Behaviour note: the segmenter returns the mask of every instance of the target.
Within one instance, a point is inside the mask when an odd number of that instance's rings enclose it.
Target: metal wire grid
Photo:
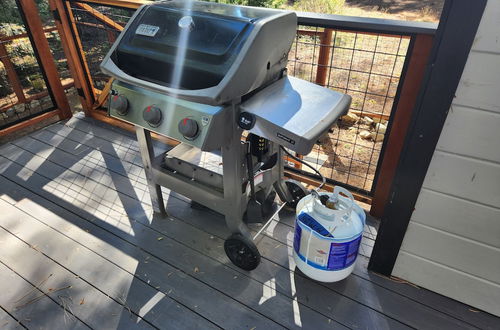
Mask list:
[[[91,74],[93,83],[95,88],[102,89],[105,85],[110,77],[102,73],[99,67],[106,54],[118,36],[120,31],[98,19],[95,15],[103,14],[108,18],[121,26],[125,26],[128,21],[135,11],[131,9],[110,7],[97,5],[88,5],[89,10],[81,8],[72,3],[72,11],[77,29],[81,42],[87,65]]]
[[[377,168],[384,139],[389,133],[388,129],[383,132],[391,115],[394,101],[403,69],[410,41],[409,37],[401,35],[393,36],[344,31],[332,31],[332,41],[328,44],[320,43],[325,30],[317,27],[300,27],[289,56],[289,74],[313,82],[318,82],[318,70],[325,69],[327,74],[324,83],[326,87],[348,94],[353,98],[348,116],[338,122],[305,159],[329,179],[368,194],[372,193],[374,189],[373,183],[377,172]],[[326,62],[319,63],[320,53],[326,49],[329,54]],[[367,139],[361,138],[363,134],[370,135]]]
[[[44,112],[53,109],[54,105],[49,95],[45,81],[28,37],[15,38],[15,36],[26,32],[22,25],[6,23],[0,29],[0,47],[2,52],[0,56],[0,129],[3,129],[23,120]]]
[[[369,35],[359,32],[333,31],[332,42],[327,45],[321,44],[322,28],[300,26],[289,56],[289,74],[315,83],[319,68],[327,68],[326,87],[349,94],[353,99],[350,111],[360,118],[353,123],[342,120],[332,128],[330,132],[312,152],[304,158],[324,175],[335,182],[350,186],[355,190],[369,194],[373,191],[373,183],[376,173],[383,141],[381,135],[378,142],[362,139],[357,133],[364,130],[374,134],[375,138],[382,133],[367,117],[372,117],[376,122],[383,118],[382,125],[389,119],[405,61],[410,39],[406,36]],[[97,5],[91,5],[91,11],[72,5],[72,11],[87,63],[95,87],[100,89],[104,87],[109,78],[100,71],[99,65],[120,32],[95,16],[102,14],[122,26],[126,25],[134,10]],[[321,47],[329,47],[330,53],[326,64],[318,63]],[[304,36],[300,31],[309,31]]]

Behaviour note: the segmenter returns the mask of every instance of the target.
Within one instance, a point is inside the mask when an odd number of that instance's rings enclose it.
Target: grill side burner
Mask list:
[[[111,90],[108,111],[110,116],[129,122],[135,126],[154,211],[166,215],[161,186],[166,187],[224,215],[229,230],[233,233],[225,242],[225,251],[232,262],[243,269],[251,270],[258,266],[261,256],[252,240],[246,222],[264,222],[277,212],[276,195],[287,205],[293,206],[308,192],[298,183],[284,180],[283,146],[302,154],[308,154],[315,143],[350,106],[351,97],[286,75],[287,56],[296,33],[296,15],[290,12],[194,1],[192,8],[184,8],[186,1],[171,1],[143,6],[138,9],[118,38],[101,65],[102,70],[115,78]],[[167,152],[156,153],[151,139],[151,131],[179,140],[181,144]],[[246,140],[242,140],[244,130],[248,132]]]

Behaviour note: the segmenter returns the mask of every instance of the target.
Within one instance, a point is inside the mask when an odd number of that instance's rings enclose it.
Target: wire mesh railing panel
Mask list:
[[[403,35],[368,34],[363,32],[329,30],[317,27],[299,26],[297,34],[289,55],[288,73],[293,76],[313,82],[350,95],[352,102],[348,115],[343,117],[318,144],[309,155],[303,155],[304,159],[334,183],[343,184],[356,191],[370,195],[373,191],[382,147],[385,138],[389,133],[388,125],[410,43],[410,37]],[[113,43],[134,12],[133,9],[119,8],[102,5],[86,5],[70,2],[75,25],[79,36],[83,53],[95,88],[103,89],[109,78],[101,72],[99,66]],[[313,172],[303,166],[302,171]]]
[[[0,29],[0,130],[17,123],[50,110],[54,108],[54,104],[48,92],[45,81],[29,39],[23,26],[18,23],[2,23]]]
[[[411,39],[402,35],[381,35],[359,32],[328,30],[316,27],[300,26],[289,56],[289,74],[350,95],[352,102],[349,113],[336,123],[327,135],[322,138],[309,155],[305,155],[304,159],[329,179],[364,193],[371,194],[374,189],[374,182],[385,136],[389,134],[388,125]],[[304,166],[303,171],[310,171]],[[325,38],[326,33],[330,34]]]
[[[124,27],[135,11],[131,9],[113,7],[98,5],[86,5],[82,8],[76,4],[72,4],[72,13],[74,17],[74,21],[80,38],[82,49],[84,53],[87,65],[91,74],[94,87],[98,89],[102,89],[108,80],[108,76],[102,73],[99,66],[112,45],[120,33],[120,29]]]

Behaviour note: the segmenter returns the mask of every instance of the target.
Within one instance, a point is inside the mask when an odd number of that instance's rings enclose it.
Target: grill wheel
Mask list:
[[[261,256],[255,244],[248,238],[240,234],[233,234],[224,242],[224,248],[227,255],[233,264],[244,270],[250,271],[254,269],[258,266],[260,262]]]

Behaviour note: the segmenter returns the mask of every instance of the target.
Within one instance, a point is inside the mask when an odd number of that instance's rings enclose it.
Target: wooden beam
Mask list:
[[[89,5],[87,4],[76,2],[75,5],[85,10],[92,16],[109,26],[121,32],[123,30],[123,26],[122,26],[111,19],[105,15],[101,13]]]
[[[320,42],[318,60],[318,65],[316,77],[316,84],[323,86],[327,86],[327,79],[329,68],[332,46],[332,42],[333,30],[329,29],[325,29],[323,33],[320,38]]]
[[[109,93],[111,89],[112,84],[114,80],[114,78],[110,78],[104,87],[102,91],[100,91],[100,93],[96,102],[93,106],[93,110],[96,110],[102,107],[108,98],[109,97]]]
[[[144,4],[150,3],[153,1],[137,0],[84,0],[78,2],[95,4],[112,6],[124,8],[136,9],[140,7],[140,6]]]
[[[13,104],[10,104],[1,108],[0,109],[0,113],[4,112],[16,105],[23,103],[26,103],[35,100],[39,99],[48,95],[49,95],[48,90],[46,90],[39,93],[31,95],[27,97],[26,96],[25,102],[17,102]],[[74,86],[74,83],[72,79],[71,81],[64,84],[63,85],[64,90],[66,90]]]
[[[310,177],[293,172],[289,171],[285,167],[285,177],[310,185],[317,187],[321,184],[321,181]],[[372,199],[368,196],[357,193],[351,191],[355,199],[361,202],[368,204],[372,204]],[[335,185],[326,182],[322,189],[331,192],[333,192]]]
[[[81,91],[80,98],[84,113],[87,115],[91,108],[92,94],[86,80],[84,70],[85,70],[81,63],[78,53],[78,49],[71,33],[71,28],[68,18],[65,14],[65,8],[61,0],[49,0],[49,7],[52,12],[56,12],[60,18],[60,20],[55,20],[56,25],[61,39],[61,43],[68,62],[68,66],[70,70],[71,74],[74,79],[74,83],[76,88]]]
[[[52,96],[56,106],[59,110],[59,115],[60,119],[70,118],[72,114],[69,103],[61,83],[61,80],[44,31],[43,24],[38,12],[38,8],[34,0],[16,0],[19,6],[19,12],[20,12],[26,27],[27,31],[29,37],[41,69],[43,71],[48,88]]]
[[[33,118],[26,120],[2,130],[0,130],[0,137],[3,137],[28,127],[36,124],[60,114],[60,111],[57,109],[42,114]]]
[[[29,34],[25,33],[21,33],[23,34],[18,34],[10,36],[0,36],[0,42],[3,42],[10,41],[23,38],[27,38]],[[44,32],[47,33],[58,30],[57,29],[54,25],[54,27],[50,27],[44,28]]]
[[[378,218],[382,217],[386,205],[388,200],[390,191],[409,126],[414,108],[423,80],[426,67],[433,43],[433,36],[429,35],[417,35],[411,48],[411,52],[406,56],[410,57],[400,94],[394,114],[393,120],[384,153],[377,180],[370,214]]]
[[[4,42],[0,40],[0,60],[3,64],[5,68],[8,80],[17,98],[17,103],[24,103],[26,99],[24,93],[22,85],[13,65],[11,61]]]
[[[357,115],[361,117],[368,117],[373,118],[387,120],[387,122],[390,118],[390,116],[385,114],[368,112],[355,110],[349,110],[349,112]]]
[[[71,26],[68,28],[72,29],[72,34],[71,36],[73,39],[79,61],[78,62],[81,67],[81,71],[83,75],[84,83],[82,80],[82,86],[88,86],[88,92],[90,93],[90,97],[87,101],[89,105],[89,110],[96,99],[96,95],[94,92],[94,85],[91,74],[81,40],[71,6],[71,3],[68,1],[64,1],[58,0],[58,2],[63,2],[63,11],[60,12],[60,17],[63,12],[65,14],[66,22]],[[85,94],[86,98],[89,97]]]

